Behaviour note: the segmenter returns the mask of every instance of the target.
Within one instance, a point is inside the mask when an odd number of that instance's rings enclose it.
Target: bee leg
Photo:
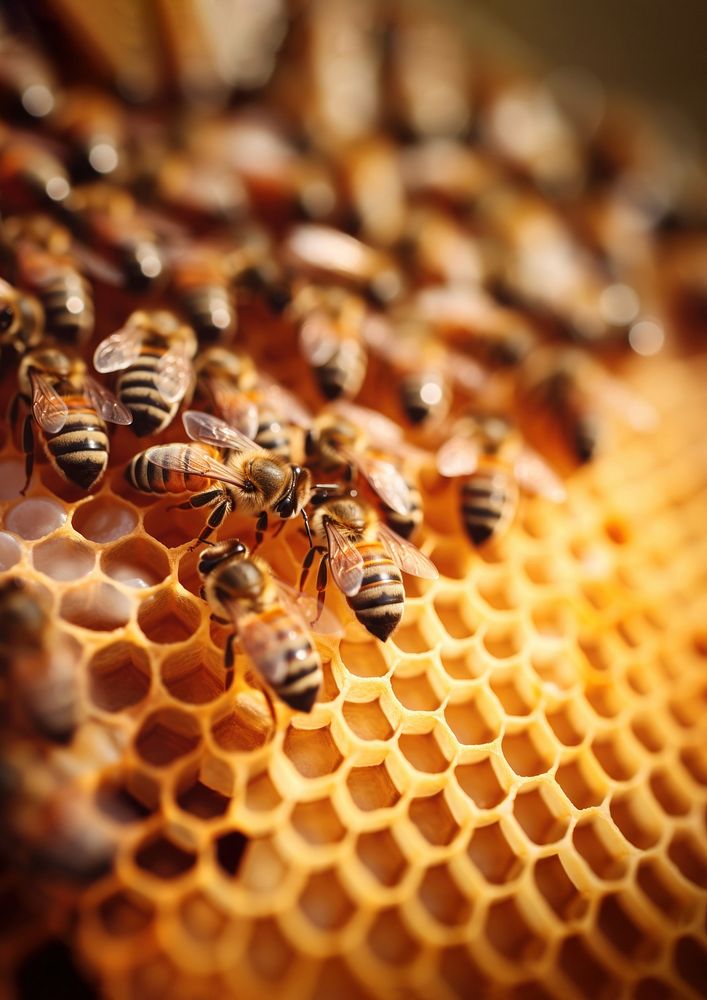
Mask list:
[[[316,554],[326,552],[326,548],[322,546],[312,546],[307,552],[303,561],[301,574],[299,584],[299,589],[303,591]]]
[[[211,489],[194,495],[186,501],[182,503],[169,505],[166,510],[182,509],[186,510],[198,508],[212,504],[222,495],[220,490],[215,490]]]
[[[207,520],[206,524],[193,545],[191,547],[191,551],[200,544],[208,544],[209,537],[223,522],[232,509],[232,503],[228,497],[223,497],[214,508]]]
[[[313,542],[310,525],[309,518],[307,514],[305,509],[303,508],[301,512],[306,533],[308,542],[311,550],[313,547]]]
[[[267,511],[262,511],[258,516],[256,523],[255,541],[255,545],[252,551],[255,552],[263,542],[264,535],[267,529],[268,523],[268,516]]]
[[[321,616],[324,607],[328,575],[328,552],[325,552],[322,556],[317,577],[316,585],[317,593],[317,606],[318,610],[317,615],[313,624],[317,622]]]
[[[22,446],[25,457],[25,473],[26,477],[24,486],[20,492],[24,496],[29,486],[32,476],[34,461],[34,445],[33,418],[31,414],[27,414],[24,421],[22,435]]]
[[[234,645],[236,636],[236,632],[231,632],[228,637],[225,648],[224,666],[225,670],[224,690],[229,690],[233,682],[233,671],[235,655],[234,650]]]

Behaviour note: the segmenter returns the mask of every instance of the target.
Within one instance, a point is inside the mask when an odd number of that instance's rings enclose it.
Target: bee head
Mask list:
[[[247,547],[238,539],[230,539],[208,547],[201,554],[198,561],[198,572],[204,578],[219,565],[232,558],[245,558],[248,553]]]
[[[291,465],[291,475],[287,490],[275,506],[275,512],[284,520],[298,515],[309,499],[311,491],[311,475],[308,469],[295,465]]]

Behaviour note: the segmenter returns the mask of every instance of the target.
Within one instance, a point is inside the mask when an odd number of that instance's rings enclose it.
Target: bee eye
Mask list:
[[[15,311],[13,307],[9,306],[6,306],[0,310],[0,332],[7,331],[13,323],[15,316]]]

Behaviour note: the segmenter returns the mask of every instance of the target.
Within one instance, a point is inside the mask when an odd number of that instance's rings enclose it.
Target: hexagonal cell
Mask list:
[[[22,555],[22,551],[16,539],[9,533],[4,531],[0,531],[0,572],[7,571],[19,562]]]
[[[565,746],[576,746],[583,742],[585,731],[584,720],[580,718],[576,705],[572,702],[558,706],[555,710],[546,712],[546,719],[558,740]]]
[[[356,851],[360,860],[377,881],[388,888],[398,884],[404,875],[407,865],[406,860],[393,836],[388,829],[362,833],[358,838],[356,846]]]
[[[327,931],[339,930],[348,922],[354,911],[354,905],[342,886],[336,868],[311,874],[298,900],[299,907],[312,925],[317,929]]]
[[[613,719],[619,715],[625,706],[625,701],[623,695],[614,683],[602,680],[601,682],[587,684],[584,692],[586,700],[600,718]]]
[[[649,781],[650,787],[654,797],[664,812],[669,816],[684,816],[690,811],[692,804],[684,790],[680,787],[672,774],[663,768],[652,772]]]
[[[114,541],[133,532],[138,522],[138,517],[133,509],[109,494],[104,494],[92,498],[78,507],[72,515],[72,525],[74,530],[90,541],[101,544]]]
[[[322,844],[340,842],[345,835],[346,829],[329,799],[324,798],[313,801],[296,803],[291,815],[291,821],[294,828],[304,840],[311,844]]]
[[[280,803],[282,799],[268,772],[263,772],[252,777],[246,788],[245,801],[248,809],[257,812],[269,812],[276,808]]]
[[[139,822],[155,811],[156,805],[149,805],[135,794],[136,789],[132,787],[131,775],[122,772],[106,776],[96,790],[95,797],[96,804],[100,811],[114,822],[123,824]],[[152,799],[149,795],[142,798]],[[139,780],[134,783],[139,785]]]
[[[143,524],[146,532],[157,542],[169,549],[178,548],[186,544],[193,543],[203,528],[206,519],[203,511],[194,510],[186,511],[175,509],[170,509],[179,499],[173,499],[167,502],[154,504],[143,514]]]
[[[559,690],[571,690],[578,681],[578,671],[576,661],[565,653],[551,650],[536,649],[531,653],[530,662],[533,670],[543,684],[550,685]]]
[[[698,995],[703,995],[705,982],[705,970],[707,966],[707,949],[704,943],[694,936],[686,935],[678,940],[674,953],[674,965],[681,979]]]
[[[616,731],[596,738],[592,744],[592,751],[599,764],[609,777],[617,781],[626,781],[632,778],[642,763],[640,756],[623,733]]]
[[[459,765],[455,770],[455,775],[458,783],[463,792],[474,802],[479,809],[491,809],[498,805],[505,797],[507,793],[501,782],[494,765],[494,758],[488,757],[470,764]]]
[[[671,1000],[674,996],[674,992],[671,986],[661,980],[654,977],[646,977],[637,982],[634,994],[635,1000]]]
[[[430,796],[414,798],[410,801],[409,812],[410,819],[428,843],[437,846],[448,846],[458,833],[460,828],[450,809],[443,791]]]
[[[545,947],[543,940],[530,926],[513,899],[505,899],[491,903],[486,916],[486,936],[492,947],[507,960],[522,962],[538,959]]]
[[[468,638],[475,633],[478,623],[470,620],[471,614],[463,598],[440,594],[435,600],[434,605],[435,612],[448,637],[459,640]],[[423,645],[423,649],[429,648]]]
[[[606,796],[608,789],[608,785],[591,765],[585,757],[581,756],[559,766],[556,772],[556,780],[572,804],[579,809],[583,809],[600,804]]]
[[[33,548],[32,555],[33,564],[37,570],[54,580],[63,581],[71,581],[83,578],[89,574],[93,568],[95,561],[95,554],[84,544],[76,540],[64,537],[45,540]]]
[[[470,563],[470,553],[456,543],[441,542],[435,546],[430,555],[431,559],[439,571],[440,575],[448,579],[465,580],[467,575]]]
[[[44,497],[33,497],[20,501],[4,512],[4,528],[26,540],[35,540],[43,537],[55,531],[65,523],[67,516],[65,508],[57,501]]]
[[[531,841],[540,845],[554,843],[562,839],[567,829],[569,818],[566,805],[553,787],[548,785],[541,785],[527,790],[519,789],[513,804],[513,810],[516,820]]]
[[[599,932],[610,947],[614,948],[619,954],[633,961],[646,961],[654,957],[657,951],[656,941],[650,936],[647,930],[639,925],[626,902],[619,893],[606,895],[600,902],[597,918],[597,925]]]
[[[589,904],[588,896],[575,885],[566,871],[560,859],[555,854],[536,860],[533,872],[535,883],[539,891],[553,912],[563,921],[579,920],[587,911]]]
[[[4,460],[0,462],[0,501],[4,501],[14,499],[20,495],[25,483],[25,471],[24,462],[19,460]]]
[[[190,937],[195,941],[210,943],[216,941],[228,923],[228,916],[209,898],[202,892],[196,891],[191,893],[182,899],[179,908],[179,913],[182,925]]]
[[[161,665],[160,674],[163,685],[175,699],[188,704],[204,704],[219,697],[224,692],[225,673],[222,655],[201,643],[197,643],[166,656]]]
[[[392,636],[391,640],[399,650],[405,653],[412,654],[427,653],[435,644],[430,630],[424,620],[409,621],[405,617],[402,623],[396,628]]]
[[[394,674],[391,681],[393,692],[401,705],[411,711],[434,711],[439,707],[440,701],[431,684],[426,673],[422,673],[411,677],[404,677]]]
[[[137,704],[147,696],[151,683],[151,670],[149,658],[143,649],[131,643],[125,642],[117,642],[104,647],[97,651],[89,662],[88,671],[89,692],[91,700],[98,708],[111,712],[123,711]]]
[[[280,983],[285,976],[295,956],[294,950],[280,930],[276,922],[270,918],[253,921],[252,931],[246,952],[249,964],[260,978],[273,983]]]
[[[138,589],[146,589],[157,585],[165,580],[170,574],[170,565],[163,547],[158,545],[143,537],[127,539],[113,546],[101,555],[101,566],[105,574],[112,579]]]
[[[250,842],[248,837],[240,830],[232,830],[218,836],[213,843],[216,861],[222,872],[231,877],[236,876],[239,872],[246,849]]]
[[[202,820],[209,820],[222,816],[226,812],[231,801],[229,797],[205,785],[200,779],[196,768],[189,768],[180,777],[176,791],[176,802],[183,811]]]
[[[376,642],[353,643],[345,640],[340,643],[340,656],[345,666],[352,674],[363,677],[381,677],[386,675],[390,669]]]
[[[510,676],[503,677],[495,674],[491,677],[490,686],[507,716],[527,716],[531,712],[533,707],[530,702],[530,698],[520,689],[520,681],[518,677]]]
[[[313,988],[309,994],[310,1000],[330,1000],[334,997],[343,998],[347,1000],[371,1000],[370,991],[366,989],[357,981],[352,973],[340,958],[330,958],[319,963],[319,972]]]
[[[196,856],[191,852],[185,850],[173,842],[166,833],[151,834],[142,841],[135,852],[134,859],[138,867],[151,876],[164,880],[169,880],[177,878],[192,869],[196,862]]]
[[[392,780],[384,761],[383,764],[352,768],[347,778],[347,786],[352,799],[357,807],[365,812],[392,807],[400,799],[400,794]]]
[[[117,890],[102,900],[97,909],[98,916],[106,932],[113,937],[125,938],[138,934],[146,928],[155,917],[155,905],[144,895],[131,889],[126,888]]]
[[[177,709],[165,708],[151,713],[144,721],[135,738],[135,747],[137,752],[146,762],[155,766],[167,766],[177,759],[190,753],[198,746],[201,740],[201,730],[198,721],[191,715]]]
[[[597,997],[609,996],[612,983],[612,977],[589,948],[582,936],[576,935],[565,939],[560,946],[559,955],[559,967],[578,993],[587,1000],[593,1000]]]
[[[315,778],[332,773],[341,765],[343,758],[328,726],[317,729],[299,729],[291,725],[286,732],[283,745],[283,750],[300,774],[307,778]]]
[[[467,923],[471,915],[471,905],[468,899],[463,895],[450,875],[446,865],[438,865],[427,869],[418,889],[418,896],[423,906],[436,921],[446,926],[459,926]]]
[[[501,823],[496,822],[489,825],[476,828],[472,833],[467,850],[469,858],[485,879],[494,884],[507,884],[517,877],[523,866],[521,859],[516,856],[503,831]]]
[[[468,953],[467,948],[463,945],[442,949],[439,964],[440,974],[455,996],[462,1000],[467,997],[484,997],[491,994],[494,987],[492,982],[484,975]]]
[[[401,733],[398,739],[398,744],[401,752],[414,769],[423,773],[441,773],[450,765],[446,754],[452,752],[448,742],[439,726],[435,726],[430,732]]]
[[[627,840],[637,848],[644,850],[656,844],[660,838],[660,817],[647,793],[642,789],[636,788],[623,795],[613,797],[610,804],[610,812],[615,824]]]
[[[688,920],[694,909],[694,898],[688,894],[676,875],[658,858],[650,858],[640,861],[636,871],[636,884],[647,899],[663,917],[675,923],[681,923]]]
[[[358,737],[365,740],[388,740],[393,731],[391,724],[382,707],[380,699],[362,702],[345,701],[343,707],[343,715],[350,730]]]
[[[533,776],[545,773],[549,770],[554,762],[556,754],[556,748],[545,733],[537,725],[531,725],[528,729],[512,732],[506,732],[502,740],[503,755],[515,773],[521,776]]]
[[[211,733],[214,741],[222,749],[229,752],[249,752],[264,745],[272,735],[272,720],[268,711],[248,693],[240,692],[229,704],[228,711],[212,722]]]
[[[474,746],[492,742],[498,735],[500,728],[500,717],[497,708],[485,690],[482,688],[475,691],[467,701],[449,703],[445,710],[445,716],[447,723],[460,744]]]
[[[682,831],[675,834],[672,838],[668,848],[668,856],[675,866],[686,879],[701,888],[707,888],[707,856],[702,846],[690,831]]]
[[[400,966],[405,965],[412,961],[419,952],[419,945],[409,932],[399,912],[394,908],[388,908],[378,912],[371,926],[367,938],[369,948],[378,959],[388,965]]]
[[[138,614],[138,625],[148,640],[160,644],[167,644],[181,642],[192,637],[201,623],[201,606],[192,598],[179,595],[169,587],[148,597],[140,603]]]
[[[72,624],[94,631],[112,631],[125,625],[131,616],[132,603],[123,593],[108,583],[88,581],[65,591],[61,600],[59,613],[64,620]]]
[[[595,816],[584,823],[578,823],[573,832],[573,843],[578,853],[598,878],[605,880],[616,880],[622,878],[626,872],[627,852],[614,826],[602,816]]]
[[[511,623],[507,624],[488,624],[483,636],[483,644],[490,656],[496,659],[506,659],[517,655],[522,650],[524,643],[523,633],[519,627]]]
[[[688,775],[698,784],[703,786],[707,786],[707,748],[703,745],[696,746],[686,746],[681,749],[679,755],[680,761]]]

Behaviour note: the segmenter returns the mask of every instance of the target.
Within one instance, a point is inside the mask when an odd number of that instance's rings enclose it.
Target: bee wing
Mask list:
[[[394,511],[402,515],[408,514],[413,507],[413,503],[409,487],[399,470],[390,462],[365,454],[346,453],[349,460],[360,470],[380,499]]]
[[[307,429],[311,426],[313,418],[311,413],[299,400],[295,395],[265,375],[259,375],[259,384],[266,397],[267,402],[279,416],[296,426]]]
[[[311,630],[320,634],[339,636],[343,634],[343,627],[335,614],[325,607],[319,608],[317,600],[297,590],[275,576],[275,582],[280,593],[281,598],[288,608],[297,614]]]
[[[321,367],[331,360],[338,346],[338,337],[329,319],[323,311],[315,310],[308,315],[301,324],[299,334],[299,345],[305,360],[314,367]]]
[[[102,341],[95,350],[93,360],[95,369],[102,374],[128,368],[137,361],[140,354],[142,339],[140,332],[132,326],[125,326]]]
[[[328,546],[329,563],[334,580],[338,588],[347,596],[353,596],[360,590],[363,580],[363,557],[356,547],[352,544],[335,523],[327,522],[325,528]]]
[[[221,379],[210,379],[209,384],[212,396],[216,405],[223,416],[227,424],[238,429],[250,439],[254,438],[258,429],[258,409],[254,402],[243,393],[234,389]]]
[[[479,445],[472,439],[462,435],[455,435],[446,441],[440,448],[436,457],[436,464],[438,472],[444,477],[449,478],[471,475],[477,469],[480,453]]]
[[[272,629],[254,613],[242,611],[237,602],[231,602],[227,605],[236,626],[238,637],[241,647],[263,678],[272,686],[276,686],[284,681],[288,670],[287,647],[281,650]]]
[[[398,567],[407,574],[426,579],[438,579],[440,573],[430,559],[421,552],[415,545],[398,535],[382,522],[378,528],[379,539],[383,542],[388,549],[393,560]]]
[[[32,389],[32,412],[39,426],[48,433],[58,433],[64,427],[68,414],[68,408],[65,402],[55,390],[48,379],[40,373],[34,371],[30,374]]]
[[[566,498],[566,490],[561,480],[541,457],[531,448],[524,446],[515,462],[515,473],[516,479],[520,486],[528,492],[542,496],[555,503],[562,503]]]
[[[618,379],[604,373],[596,377],[592,387],[598,402],[621,418],[634,430],[641,432],[649,432],[655,429],[658,423],[658,414],[653,405],[639,395],[635,393]]]
[[[372,445],[384,451],[396,448],[401,442],[403,435],[398,425],[382,414],[370,409],[340,399],[332,407],[343,416],[362,429],[367,435]]]
[[[229,468],[209,454],[196,447],[179,444],[152,446],[143,453],[148,461],[161,468],[171,471],[179,472],[186,475],[198,476],[223,482],[240,488],[243,484],[240,478]]]
[[[116,424],[127,425],[132,423],[133,416],[129,409],[125,406],[105,387],[89,376],[86,376],[84,382],[86,392],[93,406],[103,419]]]
[[[191,439],[205,444],[240,452],[249,450],[262,451],[258,445],[244,434],[224,421],[210,414],[190,410],[182,413],[182,420],[186,433]]]
[[[158,390],[166,402],[177,403],[183,398],[189,387],[193,370],[190,360],[182,353],[175,351],[168,351],[159,359],[155,381]]]

